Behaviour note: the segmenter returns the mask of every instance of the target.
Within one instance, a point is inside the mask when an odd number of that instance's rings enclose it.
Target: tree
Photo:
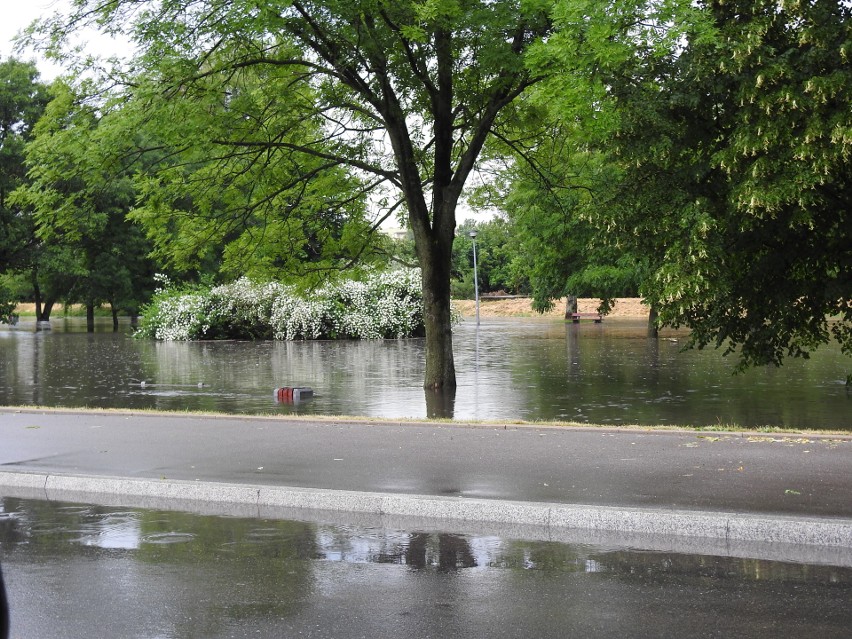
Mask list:
[[[53,96],[26,147],[29,180],[13,193],[12,200],[19,208],[30,212],[38,242],[34,249],[39,257],[39,271],[61,258],[60,262],[34,280],[35,295],[41,321],[48,319],[53,301],[60,295],[67,301],[84,303],[87,309],[88,331],[94,331],[94,308],[107,301],[111,306],[114,328],[117,328],[119,308],[134,314],[153,287],[153,266],[144,256],[151,250],[141,232],[125,218],[136,197],[127,167],[106,164],[97,136],[99,121],[98,111],[81,102],[78,95],[64,82],[56,80],[51,89]],[[40,307],[45,278],[52,293],[48,295],[45,310]]]
[[[711,344],[739,351],[741,366],[781,362],[785,356],[804,356],[834,335],[846,353],[852,354],[852,221],[848,213],[852,200],[852,136],[852,66],[848,60],[852,37],[852,8],[843,1],[791,2],[747,0],[700,3],[700,21],[681,21],[685,40],[664,52],[649,50],[605,73],[610,98],[620,117],[607,146],[625,170],[616,199],[601,209],[597,219],[615,232],[611,239],[653,257],[652,270],[642,287],[643,294],[659,309],[662,323],[692,328],[692,343],[700,347]]]
[[[68,21],[60,17],[44,25],[60,38],[70,24],[99,23],[113,30],[128,29],[145,51],[133,65],[144,70],[175,103],[191,98],[197,85],[217,81],[223,90],[237,74],[253,68],[258,77],[286,77],[286,85],[252,126],[269,134],[266,140],[240,138],[244,128],[217,142],[222,146],[256,153],[254,162],[263,162],[270,152],[288,152],[295,167],[313,164],[317,167],[301,177],[304,184],[326,170],[346,167],[364,177],[374,193],[386,188],[386,216],[403,206],[414,238],[423,281],[427,345],[425,387],[434,389],[455,387],[450,310],[451,261],[457,206],[489,134],[501,127],[508,108],[535,80],[523,62],[529,47],[550,33],[549,2],[530,0],[505,1],[441,0],[430,2],[367,0],[295,1],[276,5],[212,0],[158,0],[141,9],[135,0],[117,0],[106,3],[78,0]],[[291,113],[301,113],[300,121],[321,122],[321,133],[300,139],[289,136],[276,119]]]
[[[519,245],[513,271],[527,274],[537,311],[549,310],[555,298],[588,295],[602,297],[601,311],[607,312],[615,296],[635,294],[648,269],[648,255],[613,242],[609,220],[602,219],[599,211],[614,199],[614,187],[622,176],[620,164],[611,154],[611,141],[619,115],[610,94],[613,69],[622,69],[645,50],[668,50],[679,42],[679,30],[666,28],[674,14],[690,14],[689,1],[605,0],[561,0],[553,3],[553,35],[531,48],[527,63],[541,80],[524,98],[523,106],[514,122],[518,128],[514,136],[496,136],[487,152],[491,158],[510,158],[500,179],[483,191],[492,204],[505,212],[512,225],[513,238]]]
[[[847,354],[852,352],[852,219],[848,217],[850,164],[850,38],[852,7],[841,0],[802,2],[747,0],[691,2],[564,1],[554,10],[555,33],[531,58],[537,72],[546,77],[534,96],[567,126],[575,147],[600,153],[620,171],[616,181],[584,216],[593,226],[598,243],[623,253],[642,257],[640,291],[665,324],[692,328],[692,346],[716,345],[739,353],[741,366],[781,362],[786,356],[803,356],[834,336]]]
[[[559,126],[554,134],[527,152],[528,162],[516,163],[511,171],[503,206],[512,223],[513,235],[519,245],[515,262],[515,270],[527,272],[533,297],[533,309],[544,313],[552,308],[554,300],[567,296],[576,309],[576,298],[580,296],[601,297],[601,312],[608,312],[615,297],[635,295],[644,261],[636,254],[612,247],[590,221],[596,208],[611,195],[612,185],[618,182],[620,172],[616,164],[608,160],[605,154],[583,149],[583,143]]]
[[[299,279],[306,288],[344,267],[370,263],[375,260],[371,225],[366,214],[366,199],[371,185],[322,155],[335,151],[323,138],[322,123],[297,105],[314,103],[313,90],[304,86],[305,95],[289,96],[293,82],[299,82],[301,74],[295,68],[266,70],[250,67],[225,78],[199,78],[177,97],[163,89],[161,76],[138,75],[134,80],[131,97],[107,105],[98,136],[100,145],[114,157],[134,158],[140,203],[130,216],[145,229],[159,259],[177,269],[217,274],[234,280],[244,275],[260,279]],[[314,140],[313,154],[298,154],[291,147],[307,140]]]
[[[526,291],[527,280],[512,270],[518,247],[513,234],[513,226],[503,216],[497,216],[485,222],[477,223],[473,220],[465,220],[458,228],[456,240],[453,246],[453,277],[458,283],[454,288],[454,296],[472,298],[474,294],[473,269],[473,242],[469,235],[471,230],[476,230],[477,270],[479,289],[481,293],[504,291],[519,293]]]
[[[33,240],[31,220],[11,202],[10,195],[20,185],[26,181],[24,146],[31,135],[32,129],[47,102],[47,89],[38,79],[38,72],[34,64],[20,61],[13,58],[0,62],[0,272],[8,272],[26,267],[31,261]],[[9,317],[17,301],[0,285],[0,322]]]

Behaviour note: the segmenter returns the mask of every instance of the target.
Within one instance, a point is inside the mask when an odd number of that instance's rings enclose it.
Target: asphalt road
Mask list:
[[[0,471],[186,480],[399,494],[444,496],[589,505],[844,518],[852,518],[852,437],[713,433],[522,427],[509,424],[484,425],[290,420],[283,418],[224,417],[0,409]]]
[[[486,501],[498,505],[522,502],[650,511],[653,518],[691,511],[717,520],[722,512],[769,518],[769,533],[778,522],[835,522],[834,546],[733,543],[731,539],[685,538],[675,546],[665,538],[620,541],[598,547],[560,545],[552,528],[535,529],[534,542],[503,541],[522,561],[512,570],[496,560],[459,568],[460,538],[473,555],[498,538],[484,523],[484,533],[440,531],[441,522],[392,529],[377,547],[383,550],[400,538],[423,541],[422,554],[438,563],[339,561],[308,546],[308,555],[289,558],[279,539],[263,551],[249,544],[246,557],[234,555],[232,516],[216,525],[207,517],[192,534],[181,534],[171,556],[154,541],[134,550],[80,543],[78,528],[59,525],[46,529],[69,532],[73,543],[62,545],[49,533],[43,542],[25,535],[0,546],[11,589],[13,632],[15,637],[282,637],[562,637],[566,636],[675,637],[848,637],[852,555],[852,437],[577,429],[491,424],[390,423],[0,409],[0,495],[5,495],[2,476],[40,478],[104,478],[106,488],[120,490],[127,480],[190,491],[193,486],[223,486],[234,495],[253,495],[259,486],[309,490],[311,500],[341,490],[373,495],[460,499],[463,509]],[[364,528],[367,541],[350,539],[358,525],[339,512],[344,523],[320,536],[353,550],[373,543],[389,522],[382,513]],[[259,517],[245,538],[254,544],[280,525]],[[212,535],[223,526],[222,544],[202,544],[198,553],[186,548],[187,540]],[[174,531],[165,514],[156,516],[156,530]],[[546,549],[539,566],[527,565]]]

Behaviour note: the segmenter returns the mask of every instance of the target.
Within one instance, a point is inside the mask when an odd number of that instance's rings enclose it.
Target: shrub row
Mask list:
[[[164,277],[152,301],[143,311],[143,318],[136,336],[171,341],[211,339],[374,339],[419,336],[424,332],[420,270],[410,269],[372,274],[362,281],[350,280],[324,286],[307,297],[298,294],[294,288],[275,283],[256,283],[246,278],[208,289],[173,288]]]

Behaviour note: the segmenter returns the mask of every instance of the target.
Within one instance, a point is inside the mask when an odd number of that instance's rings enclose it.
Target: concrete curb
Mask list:
[[[252,514],[285,510],[340,512],[370,515],[514,526],[532,526],[545,529],[556,536],[561,532],[576,530],[648,536],[697,538],[735,543],[749,542],[834,548],[845,552],[852,550],[852,520],[839,518],[774,516],[744,513],[648,509],[491,500],[436,496],[375,493],[277,486],[53,474],[0,472],[0,489],[15,489],[16,496],[62,501],[98,502],[108,497],[113,501],[119,496],[139,507],[173,509],[200,504],[232,505],[234,511]]]

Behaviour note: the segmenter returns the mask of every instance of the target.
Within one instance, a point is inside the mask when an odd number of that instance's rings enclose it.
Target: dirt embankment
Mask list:
[[[532,300],[528,298],[494,299],[483,297],[480,301],[480,317],[564,317],[566,302],[565,298],[557,301],[551,311],[542,315],[532,310]],[[607,317],[640,318],[648,318],[649,308],[638,298],[617,298],[613,309]],[[578,313],[589,313],[596,312],[601,300],[593,298],[580,298],[578,302]],[[475,300],[454,300],[453,303],[463,316],[475,316]]]
[[[36,312],[34,303],[19,303],[14,312],[19,315],[24,316],[34,316]],[[67,314],[81,316],[85,316],[85,306],[81,304],[72,304],[67,309]],[[58,304],[53,307],[52,316],[59,317],[66,314],[66,306],[62,304]],[[109,307],[105,306],[95,311],[102,310],[109,313]]]
[[[15,313],[22,315],[35,315],[35,303],[19,303],[15,309]]]
[[[532,310],[532,298],[491,299],[483,296],[480,300],[480,316],[487,317],[564,317],[566,302],[565,298],[557,301],[551,311],[542,315]],[[615,305],[608,317],[638,318],[647,318],[649,309],[639,298],[617,298]],[[578,312],[585,313],[592,313],[597,311],[600,300],[595,298],[580,298],[578,302]],[[475,316],[475,300],[452,300],[463,316]],[[15,312],[24,315],[35,315],[35,304],[19,304]],[[63,309],[59,307],[60,314]],[[82,312],[82,306],[78,311]]]

